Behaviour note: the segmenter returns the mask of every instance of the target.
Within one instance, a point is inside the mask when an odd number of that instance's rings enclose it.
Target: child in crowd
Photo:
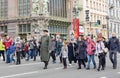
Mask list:
[[[61,50],[62,57],[64,68],[65,69],[67,69],[67,63],[68,53],[68,49],[66,41],[65,44],[64,42]]]

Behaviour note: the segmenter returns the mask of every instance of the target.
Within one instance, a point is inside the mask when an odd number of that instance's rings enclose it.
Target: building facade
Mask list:
[[[58,33],[64,36],[66,36],[68,34],[67,30],[69,26],[71,21],[70,22],[70,17],[69,13],[70,11],[70,7],[69,2],[71,0],[0,0],[0,30],[1,32],[5,31],[3,32],[13,35],[11,34],[17,35],[21,35],[22,37],[26,37],[28,33],[29,34],[30,34],[37,30],[35,29],[38,24],[39,28],[45,26],[49,29],[50,33],[50,34],[54,34]]]
[[[106,37],[108,37],[107,24],[107,20],[106,18],[108,14],[107,11],[108,11],[107,6],[107,0],[76,0],[76,4],[74,5],[79,5],[77,6],[82,8],[82,9],[79,13],[80,25],[84,27],[85,31],[84,31],[86,35],[89,34],[91,34],[93,37],[96,36],[97,33],[102,33],[104,37],[108,38]]]
[[[108,14],[109,12],[108,19],[109,33],[109,37],[111,37],[111,33],[114,32],[116,33],[119,38],[120,38],[120,0],[108,0],[108,5],[109,3],[108,8],[109,6]]]

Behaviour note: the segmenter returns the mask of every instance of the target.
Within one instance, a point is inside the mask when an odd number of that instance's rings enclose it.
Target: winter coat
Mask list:
[[[49,36],[42,36],[40,42],[41,40],[41,46],[40,50],[41,60],[42,62],[47,61],[49,61],[49,50],[50,40]]]
[[[28,47],[29,49],[28,45],[25,45],[24,47],[24,51],[27,52],[28,52]]]
[[[85,59],[87,55],[86,53],[87,49],[87,46],[85,41],[83,39],[82,41],[78,41],[78,42],[77,46],[78,44],[77,53],[76,59]]]
[[[5,47],[2,41],[0,41],[0,51],[4,51],[5,49]]]
[[[67,58],[68,56],[68,49],[67,45],[65,46],[63,46],[61,50],[62,58]]]
[[[57,55],[59,55],[61,51],[62,46],[62,42],[58,41],[57,42],[57,46],[56,51]]]
[[[11,54],[14,54],[16,50],[16,48],[14,44],[13,43],[10,47],[8,52]]]
[[[29,45],[29,49],[36,49],[37,47],[36,41],[34,40],[31,41],[30,39]]]
[[[4,42],[5,48],[6,50],[9,49],[12,44],[12,40],[10,39],[8,39],[8,40]]]
[[[17,43],[15,43],[16,52],[20,52],[21,50],[21,43],[19,42]]]
[[[96,50],[95,54],[103,53],[105,51],[103,51],[105,48],[104,42],[102,40],[101,42],[97,42],[96,45]]]
[[[95,52],[96,47],[94,42],[93,42],[91,38],[88,38],[87,41],[87,54],[89,55],[93,55]]]
[[[112,37],[112,39],[111,37],[108,43],[108,48],[110,51],[111,52],[118,52],[119,50],[119,41],[116,37]]]
[[[50,51],[55,51],[56,49],[56,41],[55,40],[51,40],[50,45]]]
[[[72,61],[73,60],[75,60],[75,52],[77,48],[77,44],[73,43],[69,43],[68,48],[68,59]]]

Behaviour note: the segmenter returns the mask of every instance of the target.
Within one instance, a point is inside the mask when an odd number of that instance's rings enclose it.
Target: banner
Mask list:
[[[79,35],[84,34],[84,27],[83,26],[79,26]]]
[[[79,36],[79,19],[75,18],[77,19],[73,19],[73,27],[75,39],[76,38],[80,37]]]

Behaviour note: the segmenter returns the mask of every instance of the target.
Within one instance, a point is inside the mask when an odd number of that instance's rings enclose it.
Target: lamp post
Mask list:
[[[79,18],[78,20],[79,13],[82,9],[83,8],[79,7],[77,3],[79,3],[75,0],[74,2],[74,6],[72,12],[73,18],[72,22],[73,22],[72,32],[73,32],[75,37],[78,38],[79,34],[79,24],[78,26],[79,22]],[[72,35],[73,35],[73,34],[72,33]]]

